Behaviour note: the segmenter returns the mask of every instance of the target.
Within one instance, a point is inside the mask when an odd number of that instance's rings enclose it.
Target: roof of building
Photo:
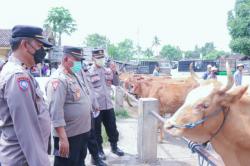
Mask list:
[[[10,46],[9,42],[11,35],[11,30],[9,29],[0,29],[0,47],[9,47]]]

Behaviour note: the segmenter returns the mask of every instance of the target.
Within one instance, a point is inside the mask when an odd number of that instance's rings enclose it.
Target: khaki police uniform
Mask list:
[[[100,111],[100,115],[95,119],[95,128],[96,134],[99,150],[99,151],[103,151],[102,148],[102,142],[103,142],[101,134],[101,123],[103,122],[105,128],[107,132],[108,137],[112,147],[112,145],[117,146],[117,145],[119,134],[117,130],[116,123],[115,115],[112,102],[111,93],[111,85],[113,78],[113,73],[110,68],[98,67],[97,68],[94,64],[89,71],[88,79],[91,82],[95,92],[99,106]]]
[[[82,69],[78,74],[78,75],[80,79],[80,80],[84,86],[85,88],[86,86],[86,88],[90,94],[90,96],[92,107],[92,112],[93,112],[100,109],[99,106],[96,96],[97,96],[97,93],[95,92],[93,87],[91,83],[88,78],[88,72],[86,72]]]
[[[54,128],[60,127],[64,127],[69,141],[69,146],[70,150],[69,154],[69,158],[64,160],[56,155],[55,160],[55,165],[76,165],[83,164],[86,154],[88,137],[91,126],[91,112],[92,108],[90,94],[88,89],[77,75],[68,73],[61,65],[52,75],[47,85],[46,89],[51,117],[54,130],[53,133],[55,142],[54,147],[57,150],[59,150],[59,144],[58,146],[59,139],[57,134]]]
[[[49,134],[50,136],[50,119],[48,110],[43,98],[43,94],[39,87],[38,83],[21,65],[20,61],[11,55],[8,61],[3,68],[0,74],[0,125],[2,133],[0,139],[0,161],[2,165],[11,166],[21,166],[25,165],[36,166],[46,166],[50,165],[49,159],[47,153]]]
[[[88,143],[88,149],[90,153],[92,156],[92,164],[102,166],[106,166],[106,164],[99,158],[98,151],[98,144],[96,140],[95,129],[95,116],[98,115],[98,112],[95,112],[99,110],[99,105],[96,98],[96,95],[91,83],[87,78],[87,73],[89,72],[86,72],[82,69],[78,74],[81,79],[87,87],[89,90],[91,95],[92,105],[92,110],[91,125],[90,135]]]

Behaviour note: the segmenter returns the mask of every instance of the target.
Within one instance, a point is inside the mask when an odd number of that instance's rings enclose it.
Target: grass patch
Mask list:
[[[122,108],[118,110],[115,110],[115,114],[116,118],[121,119],[126,119],[131,117],[128,113],[126,109]],[[104,126],[102,123],[102,130],[103,146],[105,147],[109,146],[109,144],[108,137]]]
[[[120,110],[115,110],[115,114],[117,118],[121,119],[125,119],[130,118],[130,116],[127,111],[126,109],[122,108],[118,109]]]

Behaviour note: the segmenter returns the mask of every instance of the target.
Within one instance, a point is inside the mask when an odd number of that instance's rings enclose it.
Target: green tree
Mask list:
[[[114,59],[117,60],[119,60],[119,56],[118,49],[114,44],[109,44],[108,47],[107,51],[108,49],[108,55]]]
[[[75,31],[76,31],[76,25],[75,21],[72,17],[68,9],[66,9],[62,7],[54,7],[49,11],[47,19],[45,20],[44,27],[46,28],[50,27],[54,33],[55,38],[57,39],[56,44],[61,45],[61,37],[63,33],[65,33],[69,35]]]
[[[180,60],[182,57],[182,52],[179,47],[175,47],[170,45],[164,45],[160,52],[160,55],[165,58],[167,58],[171,63],[171,61]]]
[[[144,55],[148,58],[152,57],[153,55],[153,51],[149,48],[148,48],[144,51]]]
[[[157,57],[159,53],[158,52],[158,48],[160,45],[160,41],[158,37],[156,36],[154,36],[152,44],[152,48],[151,51],[155,50],[156,55]]]
[[[210,53],[210,52],[215,51],[215,47],[213,42],[209,42],[205,43],[205,44],[202,48],[201,46],[200,53],[201,53],[203,57]]]
[[[199,59],[200,57],[201,52],[201,48],[200,48],[196,45],[194,49],[195,50],[189,50],[184,52],[186,60],[187,59]]]
[[[230,45],[229,45],[233,52],[242,53],[240,54],[250,55],[250,0],[236,0],[235,6],[234,10],[229,11],[228,14],[228,20],[227,24],[229,32],[232,38]]]
[[[105,50],[110,43],[109,39],[105,36],[95,33],[93,34],[91,34],[86,37],[85,42],[85,43],[87,47],[100,48],[105,48]]]
[[[119,43],[118,42],[117,49],[117,54],[118,54],[117,56],[119,60],[128,60],[132,58],[135,53],[133,42],[133,41],[129,39],[125,39],[125,40]]]
[[[220,57],[221,56],[227,54],[223,51],[220,51],[214,50],[210,52],[204,56],[203,55],[203,59],[210,60],[214,60]]]

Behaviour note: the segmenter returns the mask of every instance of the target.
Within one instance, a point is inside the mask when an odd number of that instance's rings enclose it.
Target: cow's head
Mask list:
[[[218,130],[222,123],[224,118],[223,110],[228,110],[233,103],[240,99],[245,92],[246,92],[247,88],[246,86],[239,87],[234,89],[230,89],[233,85],[233,79],[231,75],[230,69],[228,69],[228,83],[224,86],[219,82],[214,80],[205,82],[198,87],[192,90],[188,95],[184,103],[170,119],[166,122],[164,127],[166,131],[174,135],[179,136],[184,136],[194,141],[200,142],[204,142],[209,140],[212,136]],[[210,117],[202,123],[197,125],[193,128],[184,127],[188,124],[191,124],[197,122],[207,117]],[[215,116],[209,116],[213,114]]]
[[[125,86],[123,86],[129,93],[134,94],[135,94],[135,95],[140,93],[140,86],[141,80],[142,82],[145,78],[143,76],[134,74],[132,75],[131,75],[124,80],[124,84],[123,85]]]

